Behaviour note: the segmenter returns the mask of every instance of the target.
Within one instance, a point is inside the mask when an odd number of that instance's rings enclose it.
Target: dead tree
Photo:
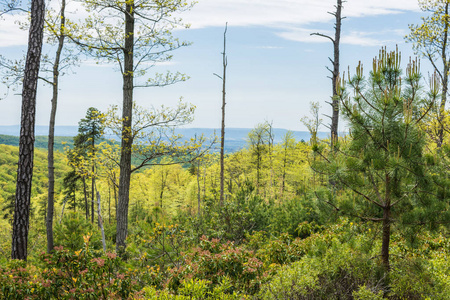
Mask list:
[[[341,26],[342,20],[346,18],[341,16],[342,7],[342,3],[346,1],[337,0],[337,5],[335,5],[336,11],[334,12],[327,12],[335,17],[335,36],[333,39],[331,36],[320,33],[313,33],[310,35],[315,35],[330,39],[332,41],[334,48],[334,59],[328,58],[333,65],[333,70],[327,67],[328,70],[332,73],[332,77],[330,77],[332,81],[332,101],[328,102],[332,107],[331,124],[330,128],[331,134],[331,148],[333,149],[337,141],[338,135],[339,109],[339,98],[337,97],[336,84],[337,79],[339,75],[339,70],[340,64],[339,60],[340,56],[339,46],[340,44]]]
[[[227,63],[226,48],[226,44],[227,22],[226,24],[224,34],[224,46],[222,56],[223,54],[223,75],[222,77],[216,74],[215,75],[221,79],[223,84],[222,97],[222,111],[221,134],[221,138],[220,159],[220,204],[222,207],[224,200],[224,150],[225,128],[225,122],[226,88],[226,73]]]

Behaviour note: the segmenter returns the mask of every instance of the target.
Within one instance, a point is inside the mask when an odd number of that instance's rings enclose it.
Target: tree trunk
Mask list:
[[[97,190],[97,201],[98,209],[97,214],[98,212],[98,223],[101,230],[102,240],[103,250],[105,254],[106,252],[106,244],[105,235],[102,218],[101,215],[100,195],[100,194]]]
[[[93,225],[94,221],[94,209],[95,191],[95,179],[94,175],[95,169],[94,164],[92,167],[92,171],[91,188],[91,222]]]
[[[86,180],[84,176],[82,178],[83,184],[83,188],[85,203],[86,219],[87,220],[89,220],[89,207],[87,197],[87,191]]]
[[[125,38],[124,61],[123,86],[123,118],[121,146],[120,171],[119,184],[119,193],[117,217],[116,249],[118,253],[122,252],[126,246],[125,241],[127,236],[128,220],[129,195],[131,171],[131,149],[133,141],[131,132],[132,128],[133,91],[133,70],[134,65],[133,61],[134,39],[134,2],[131,1],[126,3],[125,24]]]
[[[390,191],[391,180],[390,176],[386,173],[385,180],[386,191],[385,194],[385,201],[383,209],[382,237],[382,247],[381,252],[382,262],[384,267],[387,272],[390,268],[389,259],[389,255],[390,233],[390,228],[391,224],[390,215],[391,206]]]
[[[390,269],[389,258],[389,254],[390,232],[390,224],[391,226],[390,217],[390,210],[391,208],[392,207],[388,206],[383,209],[382,240],[382,248],[381,252],[382,262],[385,268],[385,270],[389,270]]]
[[[200,161],[198,157],[197,159],[197,188],[198,212],[198,216],[200,219],[201,215],[201,195],[200,178]]]
[[[226,47],[226,40],[227,24],[224,33],[224,37],[223,60],[223,73],[222,80],[223,84],[222,97],[222,112],[221,133],[221,137],[220,160],[220,206],[223,206],[224,198],[224,151],[225,129],[225,116],[226,94],[226,70],[227,66]]]
[[[57,108],[58,92],[59,67],[61,55],[64,44],[65,34],[64,36],[65,18],[65,0],[62,0],[61,5],[61,12],[58,45],[53,67],[53,95],[51,103],[51,111],[49,127],[48,144],[48,200],[46,221],[47,239],[47,252],[49,253],[54,249],[53,232],[54,199],[54,143],[55,121]]]
[[[32,0],[31,7],[31,20],[29,32],[27,56],[23,81],[22,100],[21,125],[19,148],[19,156],[17,176],[16,195],[13,229],[11,255],[12,259],[16,259],[27,260],[27,249],[29,225],[29,219],[30,203],[33,169],[34,141],[36,97],[38,76],[40,64],[40,60],[43,41],[43,31],[45,11],[45,2],[42,0]]]
[[[337,3],[335,16],[336,20],[335,27],[335,37],[333,42],[334,50],[333,70],[332,75],[332,86],[333,90],[332,107],[333,110],[331,124],[331,146],[333,150],[338,138],[339,107],[339,100],[337,96],[337,79],[339,75],[340,59],[340,52],[339,48],[340,44],[341,26],[342,17],[341,16],[342,4],[342,0],[337,0]]]
[[[438,134],[437,147],[439,148],[442,146],[444,137],[444,118],[445,112],[446,98],[448,90],[448,80],[449,66],[447,60],[447,55],[446,51],[448,35],[449,25],[448,20],[445,24],[443,44],[442,51],[441,55],[443,64],[443,71],[441,81],[442,79],[442,92],[440,105],[439,109],[438,120]],[[449,11],[449,3],[446,3],[445,8],[445,16],[448,16]]]

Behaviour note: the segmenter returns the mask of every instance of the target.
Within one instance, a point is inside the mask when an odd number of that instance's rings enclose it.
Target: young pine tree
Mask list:
[[[367,81],[363,76],[363,66],[359,63],[355,75],[349,78],[348,86],[352,89],[352,97],[346,96],[343,82],[338,82],[339,88],[338,95],[341,100],[341,110],[349,126],[349,141],[340,145],[340,149],[327,155],[317,152],[322,159],[316,160],[313,168],[329,174],[330,180],[336,183],[333,189],[347,189],[354,195],[353,200],[330,196],[326,202],[342,213],[381,224],[381,262],[385,269],[389,271],[389,245],[394,222],[416,226],[421,224],[412,217],[415,211],[431,215],[439,214],[441,207],[434,196],[433,186],[424,153],[424,135],[419,129],[419,123],[428,112],[438,96],[439,84],[435,76],[431,81],[431,92],[426,96],[421,92],[419,66],[418,61],[410,61],[406,70],[406,76],[402,77],[400,66],[400,55],[398,51],[388,52],[383,48],[373,62],[373,69]]]

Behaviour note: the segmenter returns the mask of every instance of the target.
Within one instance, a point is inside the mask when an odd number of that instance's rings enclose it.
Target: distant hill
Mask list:
[[[241,149],[247,146],[247,141],[248,133],[253,129],[249,128],[226,128],[225,141],[226,139],[225,152],[233,152]],[[64,147],[63,142],[67,143],[69,146],[72,145],[72,137],[78,134],[78,126],[56,126],[55,131],[55,148],[61,151]],[[0,144],[12,145],[17,146],[19,143],[18,138],[20,131],[20,126],[16,125],[14,126],[0,126]],[[205,137],[211,137],[215,135],[220,136],[220,129],[206,128],[178,128],[175,133],[183,135],[186,139],[203,134]],[[47,144],[48,126],[36,126],[35,132],[36,138],[36,147],[41,148],[47,148]],[[280,143],[287,130],[285,129],[274,128],[274,143]],[[293,131],[295,139],[299,141],[303,140],[308,141],[310,137],[309,132],[303,131]],[[327,138],[329,132],[319,132],[318,134],[319,138]]]
[[[69,147],[73,145],[73,141],[72,137],[58,136],[60,137],[55,137],[54,149],[57,151],[63,152],[64,148],[64,147],[69,146]],[[19,137],[17,136],[0,134],[0,144],[4,145],[19,146]],[[36,148],[47,149],[48,147],[48,137],[46,136],[36,136],[35,141],[35,146]]]

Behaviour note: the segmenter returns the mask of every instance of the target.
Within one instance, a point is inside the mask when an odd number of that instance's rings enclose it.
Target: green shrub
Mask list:
[[[91,246],[95,249],[101,249],[102,247],[101,237],[96,226],[95,227],[86,219],[84,215],[76,212],[67,212],[60,222],[57,222],[54,227],[55,241],[55,246],[62,246],[67,249],[74,251],[82,249],[84,244],[83,237],[87,235],[92,235],[91,242]]]

